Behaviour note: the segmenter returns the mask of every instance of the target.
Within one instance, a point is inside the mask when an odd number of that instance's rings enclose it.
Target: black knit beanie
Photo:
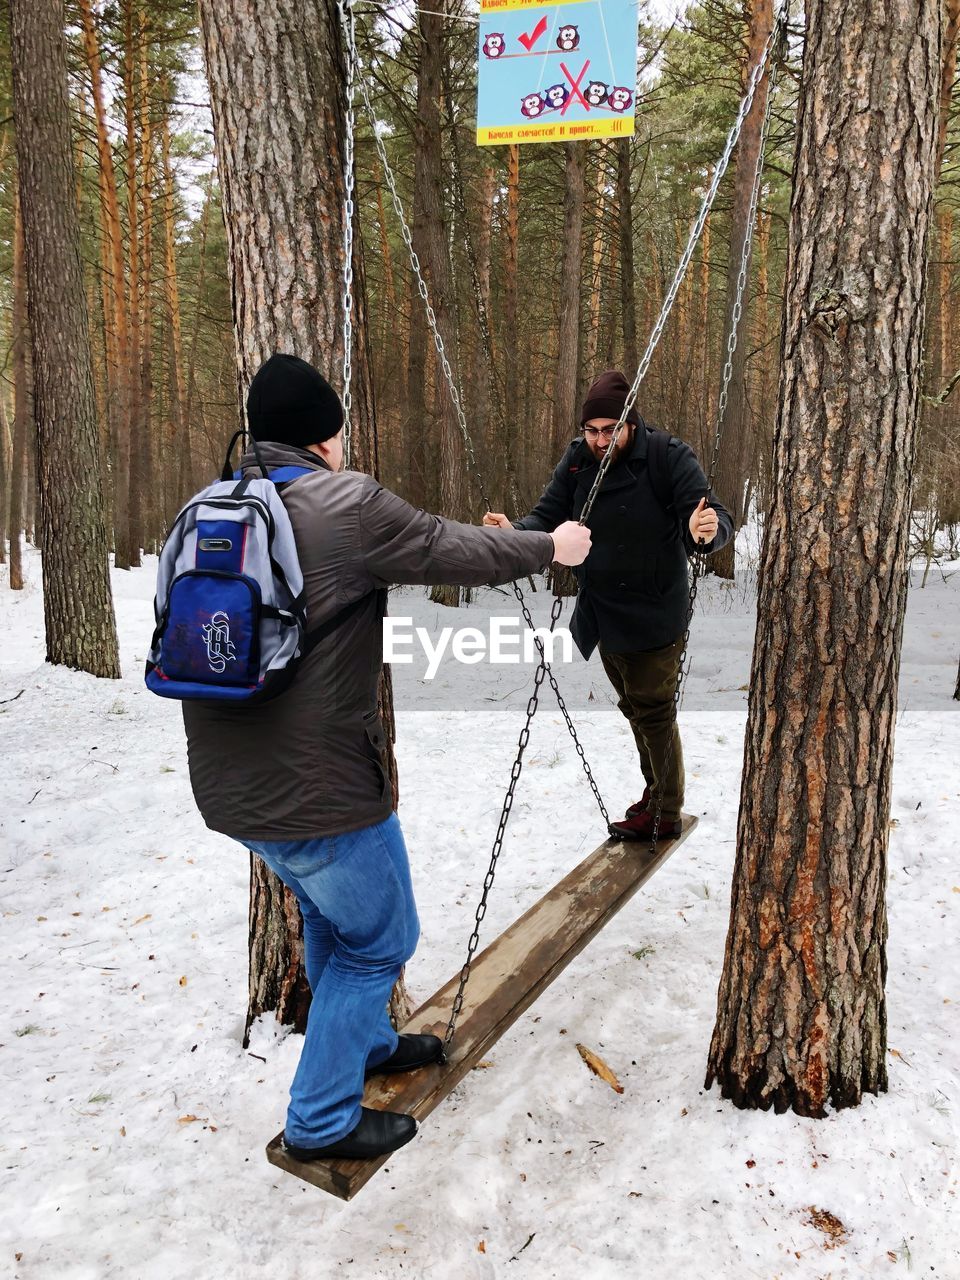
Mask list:
[[[581,425],[595,418],[607,418],[619,420],[623,410],[630,387],[623,373],[617,370],[608,370],[601,374],[592,384],[583,405],[581,415]],[[634,408],[630,408],[625,421],[638,426],[640,419]]]
[[[247,399],[247,413],[250,431],[255,440],[283,443],[305,448],[309,445],[322,442],[336,435],[343,425],[343,409],[338,395],[326,380],[309,364],[296,356],[285,354],[273,354],[258,370],[251,383]]]

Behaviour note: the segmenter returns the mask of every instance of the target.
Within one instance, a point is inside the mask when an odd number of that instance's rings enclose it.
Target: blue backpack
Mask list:
[[[301,661],[322,640],[363,607],[375,592],[360,597],[312,632],[307,629],[302,575],[291,523],[280,497],[281,488],[312,472],[309,467],[290,466],[268,470],[254,441],[253,449],[263,477],[244,478],[230,471],[230,456],[241,431],[230,441],[221,480],[208,486],[185,504],[168,532],[159,560],[155,609],[156,624],[146,664],[145,683],[151,691],[163,697],[241,704],[273,698],[289,686]]]

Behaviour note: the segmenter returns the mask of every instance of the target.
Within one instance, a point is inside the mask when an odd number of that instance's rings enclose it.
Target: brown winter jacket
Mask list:
[[[382,632],[376,597],[321,642],[303,663],[291,688],[273,700],[244,707],[183,702],[191,781],[199,809],[208,827],[242,840],[288,841],[342,833],[382,821],[392,810],[391,796],[382,760],[386,740],[377,710],[377,686],[382,663]],[[305,585],[308,628],[315,627],[356,599],[390,584],[499,584],[543,569],[553,559],[553,539],[545,532],[510,532],[455,523],[414,508],[363,473],[333,472],[319,456],[293,446],[263,443],[259,446],[268,467],[307,466],[313,472],[289,484],[282,496],[292,524]],[[242,462],[245,474],[260,474],[250,455]]]

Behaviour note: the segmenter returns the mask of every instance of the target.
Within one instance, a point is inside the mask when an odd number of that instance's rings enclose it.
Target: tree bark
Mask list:
[[[185,411],[187,396],[185,380],[179,283],[175,249],[176,230],[174,200],[174,179],[171,157],[169,119],[170,86],[166,84],[161,129],[161,163],[163,182],[164,295],[170,334],[171,381],[170,429],[167,438],[168,463],[160,469],[169,479],[165,492],[175,484],[173,495],[167,494],[163,515],[167,523],[173,518],[175,511],[187,496],[181,477],[192,473],[189,464],[184,468],[181,459],[191,459],[191,424]],[[200,272],[202,282],[205,236],[209,201],[206,197],[203,208]],[[191,362],[195,357],[195,349],[191,349]]]
[[[19,180],[34,376],[34,403],[38,432],[39,518],[47,660],[111,679],[120,675],[116,632],[111,594],[91,358],[80,254],[79,218],[74,196],[69,103],[62,0],[11,0],[11,41]]]
[[[699,301],[700,309],[698,321],[700,332],[700,355],[701,383],[698,446],[701,458],[705,454],[713,434],[714,422],[714,371],[712,363],[710,312],[711,218],[709,213],[704,224],[700,245]],[[707,180],[712,182],[712,170],[708,170]]]
[[[22,590],[24,585],[22,563],[22,536],[24,528],[24,503],[28,469],[27,461],[29,436],[35,439],[35,431],[30,431],[33,424],[29,382],[28,351],[30,344],[21,206],[15,183],[14,200],[14,249],[13,272],[12,339],[11,359],[14,383],[14,415],[10,477],[10,493],[6,527],[9,541],[9,584],[12,590]]]
[[[757,293],[754,311],[754,344],[760,355],[755,365],[755,378],[754,397],[756,412],[753,416],[753,453],[758,462],[756,470],[754,494],[760,493],[757,505],[765,505],[770,496],[770,456],[772,452],[772,432],[768,425],[773,421],[775,414],[771,373],[771,362],[767,354],[770,327],[769,266],[770,215],[760,214],[757,230]],[[745,521],[749,516],[749,501],[744,514]]]
[[[344,178],[345,60],[335,0],[265,0],[254,7],[246,0],[201,0],[200,10],[226,230],[234,312],[240,413],[252,375],[274,351],[293,352],[318,367],[335,385],[339,380],[343,357],[342,262]],[[310,996],[302,963],[301,924],[295,900],[257,858],[252,862],[248,1025],[260,1013],[276,1008],[277,1020],[303,1030]],[[366,316],[361,238],[357,227],[354,256],[353,463],[360,470],[376,469],[376,432],[365,336]],[[392,706],[387,689],[383,701],[388,740],[392,741]]]
[[[141,362],[141,327],[142,311],[140,279],[140,216],[138,196],[138,152],[136,130],[136,108],[134,78],[135,56],[135,0],[121,0],[124,45],[123,49],[122,76],[125,131],[126,202],[128,241],[126,272],[129,288],[128,310],[130,339],[127,411],[126,467],[129,477],[126,512],[116,512],[117,526],[115,531],[116,565],[122,568],[138,567],[141,563],[142,521],[140,511],[140,497],[143,489],[142,444],[144,433],[142,425],[143,397]]]
[[[581,143],[565,143],[565,167],[563,252],[559,296],[559,332],[557,360],[553,386],[552,457],[558,459],[576,431],[578,422],[579,329],[582,258],[582,236],[585,190],[585,145]],[[551,585],[555,595],[574,596],[578,588],[572,570],[556,565],[551,570]]]
[[[508,474],[516,488],[522,491],[520,438],[517,429],[519,415],[519,364],[517,336],[519,235],[520,146],[514,143],[507,148],[507,168],[506,237],[504,257],[503,310],[503,327],[501,332],[500,349],[504,374],[504,406],[506,431],[505,452]]]
[[[84,50],[90,79],[96,129],[101,223],[101,251],[104,280],[102,291],[107,414],[112,469],[109,507],[115,539],[118,528],[126,531],[129,521],[130,447],[129,405],[131,376],[129,323],[127,311],[122,231],[113,152],[108,132],[98,34],[90,0],[78,0],[84,35]],[[125,532],[120,543],[120,566],[124,565],[127,554]]]
[[[439,12],[419,11],[419,52],[417,76],[417,110],[415,124],[415,172],[412,235],[449,363],[456,378],[458,363],[455,330],[455,306],[444,210],[444,194],[447,178],[444,166],[441,121],[441,104],[444,18]],[[439,482],[435,498],[443,515],[458,520],[463,517],[463,443],[449,389],[438,359],[435,367],[439,441]],[[431,600],[454,607],[460,603],[460,587],[441,586],[432,589]],[[410,328],[420,325],[426,330],[419,298],[415,298]],[[411,377],[408,385],[412,405],[418,402],[421,393]],[[428,454],[436,447],[436,438],[425,443]]]
[[[631,139],[625,138],[617,141],[617,194],[621,271],[621,306],[623,333],[625,373],[631,384],[639,365],[637,334],[631,169]]]
[[[210,216],[212,179],[208,179],[201,213],[199,233],[199,262],[196,286],[196,306],[185,382],[186,392],[184,415],[185,431],[183,445],[179,456],[177,506],[181,505],[195,488],[194,482],[196,465],[193,447],[196,437],[194,422],[194,407],[196,399],[197,369],[197,359],[206,273],[207,246]]]
[[[11,491],[11,476],[13,447],[8,414],[4,397],[0,394],[0,565],[7,564],[7,542],[8,514]]]
[[[140,168],[142,177],[140,188],[141,271],[139,328],[140,340],[140,382],[138,432],[135,441],[137,460],[136,510],[139,514],[138,523],[132,535],[135,544],[154,554],[160,535],[157,530],[157,442],[151,427],[153,391],[153,215],[154,151],[148,63],[149,40],[146,13],[142,8],[139,12],[139,42],[138,65],[139,74]]]
[[[774,491],[764,536],[730,925],[707,1075],[737,1105],[819,1116],[886,1088],[885,891],[892,753],[902,627],[906,601],[911,482],[920,403],[925,250],[931,221],[942,28],[939,0],[905,0],[893,10],[879,0],[809,0],[790,226],[778,419],[774,447]]]
[[[749,331],[750,269],[749,263],[726,408],[722,422],[722,443],[714,486],[731,515],[735,533],[741,528],[745,516],[744,499],[751,462],[749,451],[751,435],[746,387],[747,335]],[[744,245],[750,231],[749,221],[751,200],[757,164],[760,157],[761,134],[769,87],[769,65],[758,85],[738,141],[727,275],[724,334],[729,335]],[[743,72],[742,87],[744,93],[773,27],[773,0],[748,0],[748,54]],[[711,573],[732,580],[735,566],[735,538],[709,559]]]
[[[939,104],[935,170],[936,178],[939,179],[945,150],[952,98],[957,67],[958,39],[960,35],[960,0],[944,0],[944,30],[942,67],[939,86]]]
[[[586,377],[590,378],[594,369],[600,344],[601,310],[603,294],[604,274],[603,260],[605,237],[604,219],[605,215],[605,202],[604,197],[606,184],[605,151],[602,139],[598,140],[596,157],[595,194],[591,259],[590,264],[590,295],[587,327],[583,347],[583,355]]]

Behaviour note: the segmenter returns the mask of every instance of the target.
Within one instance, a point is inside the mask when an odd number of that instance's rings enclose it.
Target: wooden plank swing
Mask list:
[[[647,843],[626,843],[610,839],[600,846],[497,938],[474,961],[455,1038],[448,1061],[398,1075],[374,1077],[367,1083],[362,1103],[368,1107],[411,1114],[420,1122],[435,1109],[531,1004],[658,869],[695,828],[698,819],[684,815],[680,835],[660,840],[653,853]],[[342,1199],[350,1200],[388,1161],[403,1156],[399,1151],[367,1160],[296,1161],[283,1150],[281,1132],[266,1147],[267,1158],[273,1165]],[[460,978],[459,971],[411,1016],[402,1030],[443,1035]]]

